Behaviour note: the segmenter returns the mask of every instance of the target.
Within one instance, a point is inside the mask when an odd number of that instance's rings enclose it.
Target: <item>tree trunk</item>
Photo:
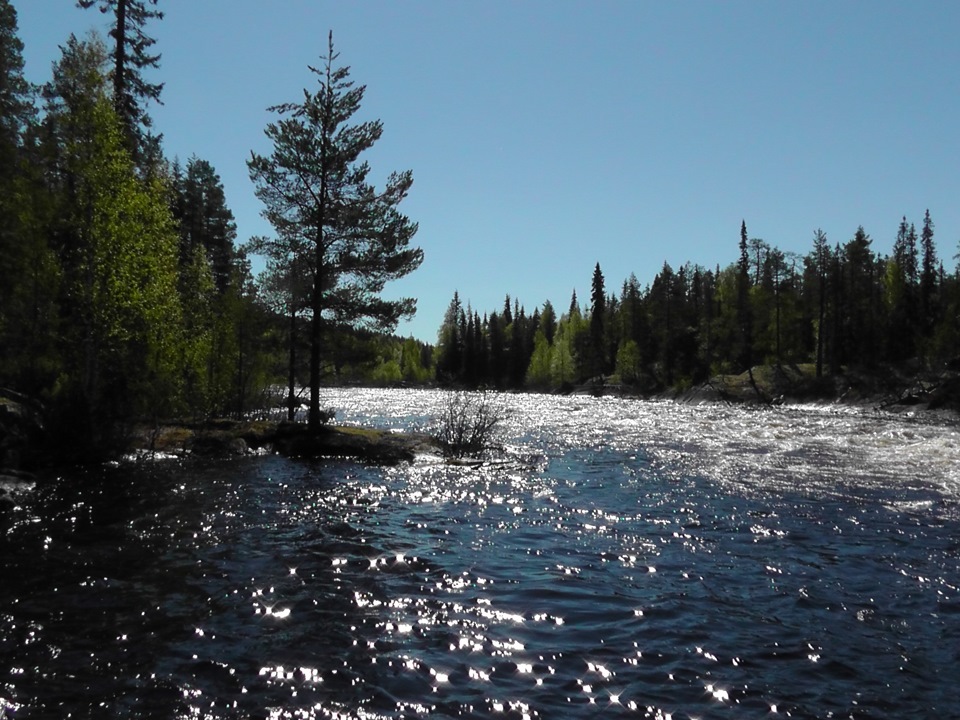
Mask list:
[[[312,430],[318,429],[322,423],[319,400],[320,386],[321,348],[322,332],[321,317],[323,308],[322,295],[322,271],[323,249],[322,240],[318,238],[316,253],[316,268],[312,300],[311,341],[310,372],[310,396],[308,416],[308,427]],[[319,235],[322,237],[322,220]]]
[[[291,308],[290,317],[289,344],[288,396],[288,413],[287,418],[289,422],[295,421],[295,386],[296,340],[296,313],[295,309]]]
[[[125,72],[126,60],[125,45],[127,0],[118,0],[116,8],[116,35],[115,39],[116,43],[114,57],[114,103],[127,131],[130,131],[125,98],[126,92],[126,81]]]

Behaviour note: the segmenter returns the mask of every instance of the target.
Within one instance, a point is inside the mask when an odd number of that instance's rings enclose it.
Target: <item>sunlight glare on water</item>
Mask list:
[[[217,718],[604,717],[919,717],[960,715],[953,673],[960,660],[960,572],[956,426],[835,408],[758,409],[602,398],[526,396],[491,396],[505,414],[497,451],[481,466],[453,466],[432,455],[392,468],[267,457],[118,468],[39,486],[28,502],[0,517],[4,553],[12,579],[0,592],[0,715]],[[339,422],[426,431],[449,397],[440,391],[331,391]]]

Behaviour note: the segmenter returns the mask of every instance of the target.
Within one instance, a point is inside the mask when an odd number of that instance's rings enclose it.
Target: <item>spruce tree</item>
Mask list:
[[[160,161],[160,137],[151,134],[152,120],[144,107],[151,101],[159,103],[163,83],[150,83],[144,77],[142,71],[159,66],[160,54],[151,54],[150,50],[156,41],[145,33],[144,28],[148,20],[163,19],[163,13],[150,7],[158,5],[158,0],[77,0],[77,5],[85,9],[95,6],[104,14],[113,13],[114,21],[109,34],[113,41],[111,78],[113,86],[113,98],[116,110],[123,124],[128,148],[140,169],[149,169]]]
[[[934,235],[934,225],[928,208],[925,213],[920,241],[921,267],[919,282],[920,298],[920,308],[924,330],[929,333],[937,319],[937,304],[936,300],[938,279],[938,261],[933,239]]]
[[[819,229],[815,231],[812,265],[815,269],[817,282],[818,314],[816,333],[815,369],[817,379],[823,376],[824,349],[824,341],[826,336],[827,276],[830,252],[826,234]]]
[[[557,321],[555,311],[551,302],[548,300],[544,302],[542,314],[540,316],[540,327],[543,331],[548,344],[552,344],[555,336]]]
[[[739,366],[743,369],[747,369],[752,365],[753,321],[750,304],[750,262],[747,231],[744,219],[741,228],[739,248],[740,256],[737,267],[737,305],[736,310],[739,335],[738,342],[739,351],[737,360]]]
[[[227,205],[222,181],[214,168],[208,161],[192,156],[187,163],[185,174],[173,184],[177,195],[174,214],[179,223],[181,242],[181,256],[188,259],[198,246],[208,259],[219,293],[224,293],[230,281],[237,232],[233,214]]]
[[[29,186],[29,176],[34,169],[29,167],[23,145],[23,137],[35,114],[32,88],[23,75],[23,44],[17,34],[17,13],[8,0],[0,0],[0,349],[0,383],[16,384],[21,371],[33,361],[30,355],[38,328],[32,321],[39,309],[34,285],[31,281],[45,263],[42,259],[49,254],[43,234],[30,232],[26,218],[36,204]]]
[[[443,322],[438,334],[437,355],[435,363],[437,379],[442,382],[454,382],[458,380],[463,361],[463,350],[465,343],[460,334],[460,325],[459,318],[464,314],[458,291],[454,291],[453,297],[445,313]]]
[[[606,297],[604,278],[599,263],[597,263],[593,273],[591,287],[590,344],[590,375],[602,374],[606,372],[606,356],[604,340],[605,333]]]
[[[32,88],[23,75],[23,44],[17,34],[18,27],[16,10],[8,0],[0,0],[0,179],[7,179],[16,166],[16,152],[21,140],[21,135],[35,114]]]

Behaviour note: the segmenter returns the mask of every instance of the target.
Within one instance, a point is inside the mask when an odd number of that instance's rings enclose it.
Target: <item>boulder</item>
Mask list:
[[[279,454],[295,457],[349,457],[372,463],[388,465],[414,461],[415,453],[431,446],[432,441],[427,435],[411,434],[397,434],[387,431],[362,428],[325,425],[311,431],[306,425],[285,423],[279,426],[274,442],[274,448]]]
[[[230,432],[213,430],[196,434],[185,444],[192,454],[213,457],[222,457],[241,456],[248,452],[247,442],[242,438]]]

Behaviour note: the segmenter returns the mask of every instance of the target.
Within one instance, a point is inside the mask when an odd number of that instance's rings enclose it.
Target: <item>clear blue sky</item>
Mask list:
[[[266,154],[266,106],[299,99],[332,29],[341,60],[367,89],[361,119],[381,118],[385,136],[367,156],[378,181],[394,170],[412,169],[416,183],[402,209],[421,225],[416,240],[426,254],[418,272],[388,287],[387,295],[419,297],[418,317],[398,331],[432,342],[455,289],[481,313],[501,308],[508,292],[531,312],[548,299],[565,310],[573,289],[586,302],[594,263],[600,262],[609,291],[617,291],[632,271],[646,285],[666,262],[726,266],[736,259],[741,219],[750,233],[785,251],[808,253],[815,228],[823,228],[832,243],[845,243],[862,224],[881,254],[889,253],[901,215],[920,226],[929,207],[941,260],[952,270],[960,228],[960,2],[818,1],[479,0],[475,1],[160,0],[166,18],[147,27],[163,57],[151,80],[165,82],[163,105],[150,107],[169,158],[196,155],[213,163],[223,181],[241,240],[269,232],[244,164],[252,148]],[[74,8],[74,0],[15,0],[29,80],[45,81],[67,35],[106,27],[106,16]]]

